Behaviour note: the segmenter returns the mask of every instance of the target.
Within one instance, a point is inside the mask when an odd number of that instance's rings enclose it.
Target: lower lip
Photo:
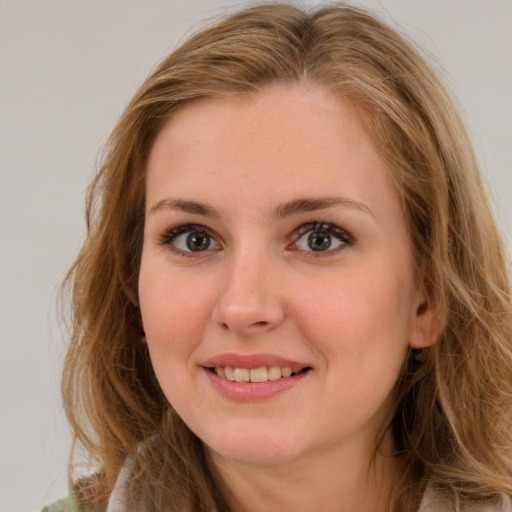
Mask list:
[[[209,369],[205,368],[205,371],[211,383],[215,390],[225,397],[231,400],[241,402],[248,402],[269,399],[292,388],[304,379],[312,370],[309,370],[287,377],[260,383],[242,382],[231,381],[220,377],[215,373]]]

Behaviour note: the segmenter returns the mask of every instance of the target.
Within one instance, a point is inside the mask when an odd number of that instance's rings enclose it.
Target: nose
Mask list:
[[[254,253],[233,255],[226,263],[216,303],[212,312],[212,319],[215,325],[239,335],[246,336],[274,329],[283,322],[284,316],[283,302],[277,283],[278,270],[276,262],[272,262],[268,256],[260,255]]]

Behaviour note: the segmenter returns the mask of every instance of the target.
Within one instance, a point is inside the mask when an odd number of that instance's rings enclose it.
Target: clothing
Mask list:
[[[72,490],[67,498],[59,501],[53,505],[43,508],[42,512],[106,512],[104,511],[94,510],[87,508],[86,509],[80,508],[75,492]]]
[[[72,492],[67,499],[61,501],[50,507],[44,508],[42,512],[135,512],[127,505],[125,488],[130,478],[130,473],[129,469],[125,467],[121,472],[110,497],[106,511],[93,511],[89,509],[80,509],[77,502],[76,497]],[[453,512],[453,508],[445,495],[428,487],[417,512]],[[503,495],[500,503],[493,505],[474,506],[463,512],[512,512],[512,500],[507,496]],[[142,509],[138,512],[145,512]]]
[[[450,503],[446,495],[427,487],[427,489],[417,512],[453,512],[453,507]],[[475,505],[470,508],[465,508],[463,512],[512,512],[512,502],[509,496],[502,495],[500,503],[493,505],[486,504],[480,505]]]

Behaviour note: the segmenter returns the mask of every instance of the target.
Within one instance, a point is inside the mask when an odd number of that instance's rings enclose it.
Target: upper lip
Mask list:
[[[245,355],[233,353],[226,353],[213,356],[200,365],[207,368],[222,367],[244,368],[251,369],[262,367],[279,367],[302,368],[310,367],[310,365],[297,361],[270,354],[261,354]]]

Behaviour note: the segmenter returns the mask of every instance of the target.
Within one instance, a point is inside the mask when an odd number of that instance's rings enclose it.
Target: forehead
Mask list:
[[[147,199],[149,204],[160,199],[162,194],[199,195],[204,199],[230,201],[235,191],[238,196],[245,196],[248,206],[259,193],[261,202],[292,200],[299,196],[330,195],[336,193],[360,196],[373,195],[375,201],[383,190],[391,184],[385,164],[364,123],[361,112],[350,101],[319,86],[300,84],[278,84],[263,89],[260,93],[244,97],[207,99],[187,104],[169,120],[157,137],[148,160]]]

